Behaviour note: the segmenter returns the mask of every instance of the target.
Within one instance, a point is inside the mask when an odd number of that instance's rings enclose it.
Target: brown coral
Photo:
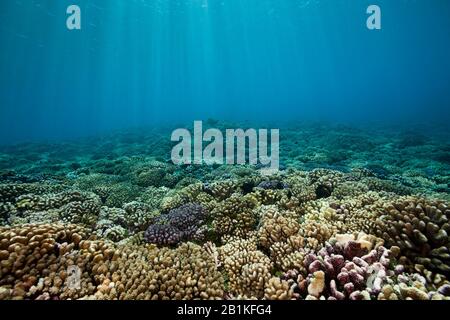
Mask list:
[[[231,294],[237,296],[242,296],[248,298],[261,298],[264,296],[265,288],[271,277],[271,271],[273,267],[272,263],[269,258],[256,248],[256,244],[251,240],[235,239],[219,248],[219,258],[222,262],[223,267],[229,279],[229,289]]]
[[[223,278],[217,270],[216,262],[206,250],[191,243],[185,243],[174,249],[159,249],[152,245],[143,246],[121,245],[95,240],[86,240],[85,230],[77,226],[39,225],[30,225],[17,228],[0,228],[0,262],[1,266],[0,283],[5,296],[16,299],[30,298],[35,299],[73,299],[89,297],[100,299],[210,299],[223,297]],[[75,270],[75,285],[70,285],[71,271]]]
[[[450,246],[448,233],[450,232],[450,225],[448,220],[450,215],[450,208],[446,202],[437,200],[428,200],[412,197],[405,197],[398,200],[387,206],[384,213],[377,221],[377,232],[379,236],[386,240],[387,245],[395,245],[399,246],[403,254],[414,263],[420,264],[433,271],[440,272],[448,275],[450,272],[450,256],[449,251]]]

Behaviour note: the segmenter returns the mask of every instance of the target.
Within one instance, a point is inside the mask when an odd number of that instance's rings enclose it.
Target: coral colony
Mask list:
[[[175,164],[169,159],[173,145],[168,142],[172,131],[160,129],[112,134],[96,140],[89,139],[49,145],[32,144],[0,149],[0,299],[256,299],[307,300],[438,300],[450,298],[449,205],[449,160],[447,147],[435,138],[409,133],[395,136],[387,133],[386,128],[361,130],[339,127],[310,126],[301,129],[284,127],[283,134],[290,139],[280,140],[280,168],[271,175],[263,175],[261,164]],[[213,311],[184,308],[179,314],[205,314]],[[215,123],[216,127],[225,128],[231,126]]]

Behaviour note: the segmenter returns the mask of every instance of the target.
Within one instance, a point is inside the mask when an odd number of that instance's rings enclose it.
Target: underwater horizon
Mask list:
[[[228,300],[230,309],[237,300],[450,300],[450,1],[440,0],[13,0],[0,2],[0,286],[0,300]],[[167,314],[211,317],[216,311],[186,303],[177,312],[168,305]],[[250,315],[271,315],[270,302],[249,308]]]

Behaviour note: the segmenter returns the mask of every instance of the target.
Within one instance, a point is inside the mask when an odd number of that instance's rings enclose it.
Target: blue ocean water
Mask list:
[[[9,0],[0,2],[0,143],[6,143],[53,138],[64,138],[93,134],[117,128],[193,121],[199,119],[316,121],[360,123],[366,121],[395,122],[422,121],[447,123],[450,118],[450,2],[445,0],[157,0]],[[366,26],[366,9],[371,4],[379,5],[382,12],[382,30],[368,30]],[[81,7],[82,29],[69,31],[66,27],[66,9],[71,3]]]

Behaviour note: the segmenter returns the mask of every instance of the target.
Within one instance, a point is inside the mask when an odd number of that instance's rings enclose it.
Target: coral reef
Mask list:
[[[280,144],[281,166],[277,173],[269,175],[258,165],[174,165],[169,160],[171,143],[160,143],[167,133],[161,129],[119,133],[100,139],[83,140],[61,144],[0,147],[0,299],[221,299],[334,300],[446,300],[450,299],[449,205],[450,166],[447,140],[392,132],[390,138],[385,131],[318,125],[302,128],[285,128],[290,137]]]

